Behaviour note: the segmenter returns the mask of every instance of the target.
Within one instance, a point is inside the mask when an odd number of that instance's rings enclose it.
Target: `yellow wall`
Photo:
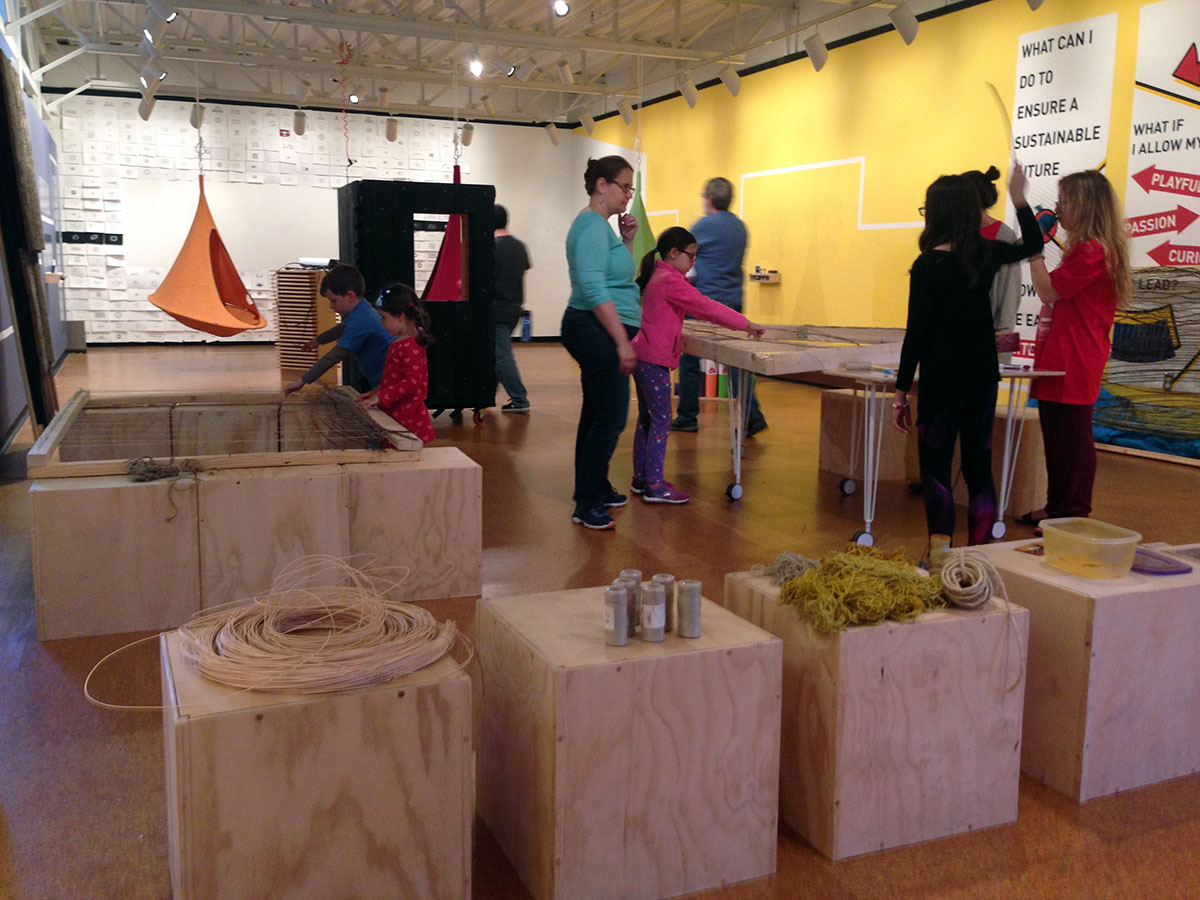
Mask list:
[[[909,47],[893,31],[831,51],[826,68],[816,74],[807,58],[744,77],[736,99],[720,84],[703,90],[694,111],[680,98],[647,107],[641,114],[641,145],[647,156],[647,209],[676,209],[685,228],[701,215],[699,192],[706,178],[723,174],[739,193],[747,173],[862,157],[864,162],[748,179],[732,208],[743,215],[751,234],[746,263],[780,270],[780,285],[747,285],[747,315],[762,322],[886,326],[903,326],[907,299],[907,271],[915,257],[919,227],[864,231],[857,226],[861,177],[863,225],[917,221],[926,186],[941,174],[996,165],[1003,170],[1010,156],[1004,121],[985,84],[991,82],[1011,109],[1019,35],[1113,12],[1119,13],[1107,175],[1124,195],[1140,0],[1053,0],[1032,13],[1024,0],[995,0],[921,23],[917,40]],[[599,122],[593,137],[619,145],[633,146],[634,128],[615,117]],[[650,221],[656,232],[675,221],[660,215]]]

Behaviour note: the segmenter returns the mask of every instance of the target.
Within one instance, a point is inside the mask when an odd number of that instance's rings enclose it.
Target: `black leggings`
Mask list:
[[[968,487],[968,544],[987,544],[996,510],[996,499],[991,466],[991,444],[998,385],[994,384],[954,407],[933,412],[918,426],[919,457],[929,533],[953,536],[956,516],[952,487],[952,463],[956,437],[960,438],[962,471]]]

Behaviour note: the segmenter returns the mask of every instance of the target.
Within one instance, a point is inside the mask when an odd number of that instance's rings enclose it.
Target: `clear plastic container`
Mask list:
[[[1097,520],[1079,517],[1047,519],[1040,522],[1044,537],[1045,559],[1048,565],[1067,573],[1091,579],[1119,578],[1130,573],[1136,548],[1142,537],[1138,532]]]

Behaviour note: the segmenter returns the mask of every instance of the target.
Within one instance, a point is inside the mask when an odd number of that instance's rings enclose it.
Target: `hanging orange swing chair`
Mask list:
[[[177,258],[157,291],[149,295],[150,302],[188,327],[217,336],[230,336],[249,330],[262,329],[268,324],[251,299],[222,241],[205,198],[204,179],[202,174],[199,178],[199,200],[193,223]]]

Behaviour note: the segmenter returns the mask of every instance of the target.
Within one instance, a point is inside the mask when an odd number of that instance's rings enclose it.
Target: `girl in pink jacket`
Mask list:
[[[640,331],[632,342],[638,361],[633,373],[637,394],[639,413],[634,437],[632,493],[641,495],[644,502],[678,504],[689,502],[689,495],[663,480],[663,467],[672,414],[670,370],[677,367],[680,360],[682,325],[685,314],[721,325],[732,330],[745,330],[754,338],[762,337],[764,329],[728,307],[704,296],[686,280],[685,273],[692,267],[698,247],[697,239],[686,229],[676,226],[660,233],[656,248],[643,258],[637,282],[643,293]]]

